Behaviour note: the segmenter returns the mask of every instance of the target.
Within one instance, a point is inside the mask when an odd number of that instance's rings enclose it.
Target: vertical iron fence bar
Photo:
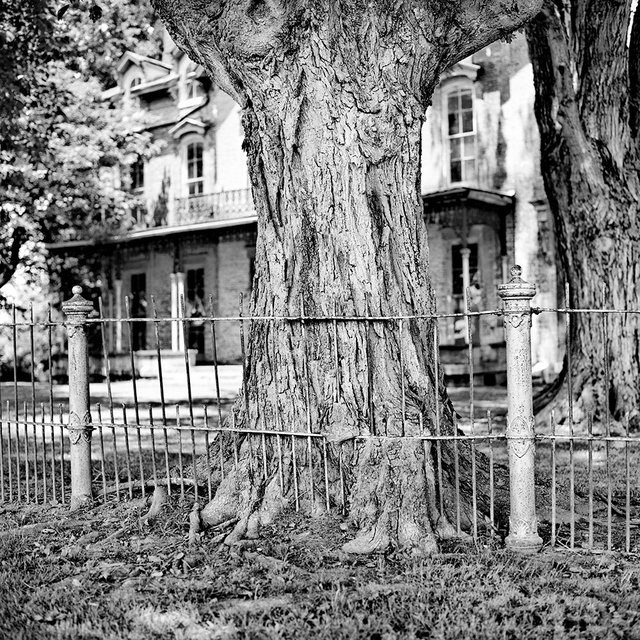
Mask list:
[[[65,505],[66,499],[66,495],[65,464],[64,434],[63,413],[63,409],[62,404],[58,404],[59,426],[59,440],[61,455],[60,475],[61,479],[61,503]]]
[[[82,287],[73,286],[73,297],[61,305],[67,318],[69,394],[69,429],[71,472],[71,510],[92,505],[91,438],[92,429],[90,416],[88,343],[86,327],[87,318],[93,310],[93,304],[82,296]]]
[[[117,454],[117,448],[113,397],[111,383],[111,377],[110,362],[106,338],[104,314],[102,297],[98,297],[101,338],[104,366],[104,370],[109,406],[110,425],[113,445],[114,470],[116,495],[118,501],[120,498],[119,475],[119,468]],[[101,438],[102,436],[102,426],[101,427]],[[102,419],[99,420],[102,424]]]
[[[14,493],[13,488],[13,467],[12,444],[11,422],[10,407],[10,401],[7,400],[6,404],[7,428],[7,445],[8,467],[9,495],[9,500],[13,502],[13,497]]]
[[[477,541],[478,533],[477,506],[477,472],[476,453],[475,430],[474,382],[473,334],[470,315],[469,302],[469,288],[467,287],[464,293],[464,300],[466,327],[467,331],[470,393],[469,399],[470,419],[470,428],[471,440],[470,444],[472,475],[472,512],[473,535],[474,541]]]
[[[150,403],[148,406],[149,423],[151,443],[152,474],[153,477],[154,489],[158,486],[158,477],[156,459],[155,424],[154,426],[154,421],[152,405]]]
[[[49,401],[49,412],[51,425],[52,445],[53,443],[53,433],[54,411],[53,382],[53,361],[52,357],[53,343],[53,328],[51,304],[47,305],[47,330],[48,346],[48,379]],[[55,482],[53,484],[53,494],[54,500],[56,499]],[[55,465],[52,469],[53,477],[55,477]],[[53,456],[53,460],[55,461],[55,456]]]
[[[169,452],[168,431],[166,421],[163,415],[163,423],[162,427],[163,431],[164,449],[164,454],[165,470],[167,486],[167,492],[170,497],[171,493],[170,472]]]
[[[333,352],[335,383],[334,395],[333,400],[335,404],[339,403],[341,396],[341,380],[339,362],[339,352],[337,322],[337,302],[334,302],[334,316],[332,321],[333,333]],[[343,453],[343,445],[339,441],[336,446],[338,447],[338,468],[340,487],[341,513],[346,515],[346,504],[342,457]]]
[[[126,405],[123,402],[122,407],[123,429],[125,444],[125,452],[127,476],[129,491],[129,498],[133,499],[133,481],[131,467],[130,446]]]
[[[295,509],[297,513],[300,507],[299,502],[299,491],[297,473],[297,465],[295,445],[295,436],[293,435],[291,436],[292,458],[292,463],[293,477],[294,487]]]
[[[0,475],[2,483],[0,489],[2,502],[4,503],[6,498],[5,489],[4,451],[4,447],[5,427],[3,406],[2,384],[0,381]],[[11,462],[11,458],[9,454],[8,457],[9,469]],[[10,423],[9,428],[10,430]]]
[[[138,421],[135,426],[137,443],[138,456],[140,476],[141,487],[142,497],[145,498],[146,497],[144,465],[143,456],[141,434],[141,426]]]
[[[42,448],[42,467],[43,493],[44,503],[48,502],[47,501],[48,490],[47,471],[46,440],[45,424],[46,418],[44,403],[40,403],[41,417],[41,426]],[[1,411],[1,404],[0,406],[0,413]]]
[[[398,336],[399,358],[399,362],[401,382],[401,413],[402,437],[404,437],[406,433],[406,397],[405,380],[404,363],[402,343],[404,324],[401,318],[398,322]]]
[[[247,425],[250,425],[249,416],[249,399],[247,383],[247,369],[245,344],[244,325],[243,316],[244,318],[244,297],[242,292],[239,293],[239,315],[240,319],[239,323],[240,327],[240,341],[242,365],[242,387],[245,406],[245,421]]]
[[[521,279],[522,269],[515,265],[511,270],[511,278],[509,282],[498,286],[498,294],[503,301],[507,356],[507,378],[508,404],[507,437],[510,483],[510,507],[509,534],[505,542],[508,548],[520,552],[534,552],[541,548],[542,540],[538,534],[535,498],[535,433],[533,413],[533,399],[531,369],[531,300],[535,294],[535,286]]]
[[[234,470],[237,474],[238,468],[238,448],[237,425],[237,420],[235,410],[235,406],[232,410],[232,426],[233,440],[234,462]]]
[[[117,438],[115,426],[115,422],[113,412],[113,407],[112,403],[110,407],[111,419],[110,430],[111,432],[113,447],[114,475],[115,479],[115,484],[116,498],[119,502],[120,498],[120,490],[119,467],[117,447]]]
[[[181,500],[184,501],[185,495],[184,475],[183,456],[183,444],[181,424],[180,408],[179,404],[175,404],[176,424],[178,439],[178,462],[180,478],[180,482]]]
[[[311,387],[308,356],[308,345],[305,318],[304,298],[301,298],[300,303],[302,345],[303,367],[303,371],[305,379],[305,388],[303,392],[305,399],[305,406],[306,428],[308,433],[312,433],[310,401],[311,403]],[[310,493],[310,503],[313,510],[315,505],[315,491],[313,473],[313,450],[312,437],[307,438],[308,457],[309,461],[308,465]]]
[[[23,416],[24,420],[23,424],[24,428],[24,442],[25,464],[25,473],[26,495],[26,501],[30,502],[30,477],[29,452],[28,416],[27,402],[23,401]]]
[[[610,463],[610,455],[611,419],[608,398],[608,391],[610,383],[609,338],[608,315],[604,312],[602,315],[603,324],[604,346],[604,366],[605,390],[605,404],[604,408],[605,416],[605,432],[606,436],[605,447],[605,463],[607,479],[607,550],[612,551],[612,512],[613,492]],[[606,297],[606,286],[603,282],[602,289],[602,308],[605,309]]]
[[[461,505],[460,482],[459,453],[459,445],[457,437],[458,435],[457,430],[454,433],[453,445],[454,453],[454,468],[455,490],[456,529],[456,534],[459,538],[462,532],[461,527]]]
[[[39,484],[38,453],[37,432],[35,411],[32,411],[32,425],[33,447],[33,465],[34,487],[34,501],[38,504]]]
[[[214,368],[214,379],[215,385],[218,420],[218,428],[222,429],[221,400],[219,374],[219,369],[217,347],[217,340],[214,316],[213,296],[210,294],[209,303],[211,320],[210,321],[210,326],[212,346],[212,352]],[[222,478],[224,478],[224,473],[222,469]],[[221,431],[219,436],[221,438]]]
[[[267,459],[266,444],[264,430],[265,429],[264,416],[261,416],[260,422],[262,431],[264,431],[260,434],[262,454],[263,472],[264,479],[266,484],[268,476],[268,466]]]
[[[163,374],[161,352],[161,346],[159,332],[159,325],[156,302],[155,301],[155,296],[151,295],[152,310],[154,322],[153,321],[156,350],[156,354],[158,365],[158,378],[161,407],[162,419],[162,424],[166,426],[166,416],[165,399]]]
[[[49,403],[49,413],[50,423],[49,427],[51,442],[51,468],[52,500],[57,502],[56,472],[55,461],[55,445],[54,422],[53,378],[53,360],[52,356],[53,344],[53,329],[51,305],[49,302],[47,305],[47,355]]]
[[[20,468],[21,464],[20,441],[19,416],[19,411],[18,407],[19,403],[17,373],[17,326],[16,307],[14,303],[12,306],[12,330],[13,362],[13,378],[14,400],[14,409],[16,433],[16,447],[17,491],[17,500],[21,502],[21,472]]]
[[[5,489],[5,475],[4,458],[5,454],[4,439],[4,425],[2,405],[1,396],[0,398],[0,498],[3,504],[6,500]]]
[[[212,470],[210,456],[210,443],[209,434],[208,411],[207,405],[203,404],[203,415],[205,431],[204,430],[205,440],[205,461],[207,477],[207,490],[208,500],[211,501],[212,497],[212,484],[211,480]],[[222,442],[221,441],[221,430],[218,433],[218,442],[221,451]]]
[[[494,447],[493,434],[492,415],[490,410],[487,410],[487,424],[489,439],[489,488],[490,510],[490,520],[491,536],[493,537],[495,530],[495,504],[494,481],[495,483],[494,474]]]
[[[135,364],[135,359],[133,347],[133,322],[131,317],[131,313],[129,295],[124,297],[127,320],[129,351],[132,379],[132,386],[134,405],[134,412],[136,425],[140,424],[137,386],[137,380]]]
[[[587,417],[587,423],[588,439],[587,443],[588,449],[588,530],[588,548],[592,551],[594,542],[594,492],[593,469],[593,418],[590,413]]]
[[[196,456],[196,452],[195,431],[192,424],[191,426],[190,431],[191,448],[192,464],[193,473],[194,491],[194,501],[198,503],[198,481],[197,477]]]
[[[283,468],[282,447],[281,436],[278,432],[277,437],[278,463],[278,472],[280,489],[281,493],[281,497],[284,498],[284,483]]]
[[[56,466],[55,457],[54,407],[53,380],[53,360],[52,356],[53,344],[53,328],[51,304],[47,303],[47,340],[48,352],[47,351],[48,376],[49,407],[51,450],[51,460],[52,498],[54,502],[57,501]]]
[[[439,346],[439,333],[438,320],[435,314],[432,318],[433,326],[433,352],[434,374],[435,418],[435,430],[437,438],[436,443],[437,463],[438,485],[439,509],[440,517],[444,517],[444,487],[442,457],[442,443],[440,439],[441,434],[440,413],[440,393]]]
[[[631,547],[630,523],[631,501],[630,476],[629,436],[629,422],[628,418],[625,418],[625,497],[625,551],[629,554]]]
[[[326,507],[328,513],[330,510],[330,499],[329,484],[328,471],[327,448],[326,440],[323,436],[322,441],[322,449],[323,461],[324,473],[325,495]]]
[[[103,498],[106,503],[107,500],[107,488],[106,481],[105,458],[104,436],[103,431],[103,423],[101,409],[101,404],[97,402],[98,423],[99,421],[98,430],[99,434],[100,456],[100,463],[102,479],[103,494]]]
[[[29,337],[30,355],[31,373],[30,377],[32,429],[33,437],[34,473],[34,494],[35,502],[38,502],[39,485],[38,474],[37,445],[36,412],[35,368],[35,350],[34,327],[34,320],[33,303],[31,302],[29,306]]]
[[[554,411],[552,409],[550,418],[552,435],[551,446],[551,482],[552,486],[551,501],[551,545],[552,549],[555,549],[557,538],[556,540],[557,522],[557,489],[556,466],[556,424]]]
[[[372,324],[370,319],[365,319],[365,355],[367,374],[367,382],[368,418],[370,434],[376,437],[376,425],[374,403],[374,392],[373,371],[371,353],[371,341],[370,337]],[[369,305],[367,305],[367,309],[369,309]]]
[[[575,545],[575,474],[574,451],[574,425],[573,402],[573,379],[572,356],[572,336],[571,332],[572,328],[570,310],[570,286],[568,282],[565,285],[565,307],[566,311],[565,320],[566,344],[567,368],[568,401],[569,425],[570,429],[569,452],[570,494],[569,498],[570,504],[570,548],[573,549]]]
[[[192,396],[191,375],[191,370],[188,351],[188,335],[186,313],[185,300],[183,295],[181,295],[180,300],[182,318],[181,321],[181,328],[183,340],[183,345],[187,392],[190,426],[194,426],[193,400]]]

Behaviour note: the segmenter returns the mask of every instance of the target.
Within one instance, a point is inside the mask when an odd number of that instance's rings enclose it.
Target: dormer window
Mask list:
[[[139,85],[142,84],[142,78],[138,77],[134,77],[131,81],[129,85],[129,90],[130,90]]]
[[[185,57],[181,61],[179,68],[180,77],[179,90],[179,108],[187,108],[201,103],[206,94],[205,88],[201,80],[202,70],[195,64]]]
[[[188,196],[193,197],[203,194],[204,190],[204,173],[203,150],[203,144],[200,142],[194,142],[187,145],[187,180]]]
[[[188,80],[187,84],[186,100],[194,100],[203,97],[205,94],[203,86],[199,79]]]
[[[476,138],[474,113],[473,96],[471,88],[456,88],[447,94],[447,131],[449,147],[449,166],[451,183],[472,182],[476,180]]]

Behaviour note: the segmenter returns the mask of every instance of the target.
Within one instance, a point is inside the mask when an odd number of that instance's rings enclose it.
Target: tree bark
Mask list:
[[[349,515],[359,531],[345,550],[364,553],[398,545],[422,552],[433,552],[438,537],[453,534],[453,448],[442,444],[443,486],[438,485],[433,451],[419,437],[434,433],[437,407],[442,434],[455,433],[454,414],[434,365],[431,322],[420,317],[434,313],[434,299],[429,279],[427,240],[419,190],[421,128],[432,90],[445,66],[518,26],[536,10],[538,2],[461,3],[456,14],[446,2],[385,2],[287,3],[265,2],[211,3],[206,11],[196,2],[155,1],[177,42],[210,73],[243,107],[245,142],[258,219],[255,284],[250,309],[252,316],[363,317],[410,316],[406,321],[250,321],[244,389],[235,406],[240,427],[320,432],[331,442],[343,442]],[[294,456],[287,438],[284,491],[274,468],[263,478],[252,471],[251,438],[240,449],[238,465],[222,481],[213,500],[201,513],[210,526],[235,518],[239,521],[229,540],[251,533],[274,517],[293,496],[296,467],[319,467],[312,447]],[[310,513],[322,511],[321,479],[300,472],[302,507]],[[338,445],[328,449],[331,501],[338,502]],[[469,445],[460,445],[460,473],[463,486],[470,487]],[[470,518],[471,495],[463,495],[463,518]],[[445,513],[437,506],[442,495]]]
[[[569,303],[572,308],[637,309],[640,274],[640,157],[638,143],[638,64],[640,29],[636,19],[628,46],[627,39],[631,17],[630,2],[588,1],[559,2],[546,0],[542,12],[526,28],[536,87],[535,109],[541,137],[541,165],[548,199],[556,222],[558,254],[571,291]],[[572,379],[573,422],[581,422],[589,413],[605,421],[627,419],[638,426],[640,352],[637,315],[571,314],[570,350],[571,370],[565,376]],[[566,413],[569,398],[565,387],[559,397]]]

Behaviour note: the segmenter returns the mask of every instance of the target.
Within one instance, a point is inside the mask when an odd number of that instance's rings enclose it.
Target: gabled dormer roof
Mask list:
[[[441,80],[443,80],[456,77],[465,76],[472,81],[476,81],[478,72],[481,68],[480,65],[476,64],[471,61],[471,56],[469,56],[449,67],[441,76]]]
[[[169,130],[169,134],[178,139],[185,135],[192,133],[203,135],[206,129],[206,125],[202,120],[195,118],[185,118],[181,120],[173,127]]]
[[[120,59],[116,68],[118,74],[121,78],[132,66],[137,66],[142,72],[145,82],[148,82],[168,74],[171,70],[171,66],[155,59],[131,52],[126,52]]]

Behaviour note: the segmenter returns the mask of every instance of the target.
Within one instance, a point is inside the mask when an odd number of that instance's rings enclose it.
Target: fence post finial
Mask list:
[[[504,303],[504,321],[506,337],[508,411],[507,424],[507,436],[510,478],[510,511],[509,534],[506,540],[507,547],[515,551],[526,552],[537,552],[543,544],[538,534],[535,501],[535,441],[531,363],[531,300],[536,292],[536,286],[522,279],[522,269],[518,264],[510,269],[511,277],[509,283],[498,285],[498,294]]]
[[[88,345],[86,329],[86,320],[93,311],[93,304],[82,296],[82,288],[74,285],[72,298],[62,304],[63,313],[67,316],[68,350],[69,404],[69,419],[68,432],[71,445],[70,453],[71,471],[71,511],[92,504],[91,441],[92,428],[89,407],[89,378]]]

